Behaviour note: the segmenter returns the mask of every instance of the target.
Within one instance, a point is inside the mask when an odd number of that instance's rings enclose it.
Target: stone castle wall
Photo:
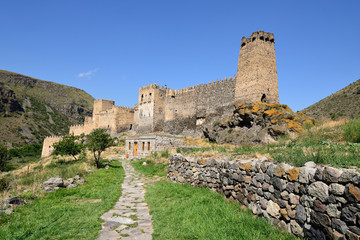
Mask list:
[[[188,183],[195,186],[203,186],[220,193],[230,200],[246,206],[256,215],[264,217],[282,229],[300,237],[319,240],[332,239],[360,239],[360,173],[353,169],[346,169],[342,170],[330,167],[320,167],[309,163],[304,167],[295,167],[285,164],[276,164],[263,160],[248,160],[222,161],[211,159],[206,160],[202,159],[186,158],[179,154],[170,155],[168,177],[171,181],[182,183]]]
[[[185,133],[188,132],[191,136],[191,133],[195,132],[199,123],[198,119],[204,119],[215,114],[222,115],[231,111],[234,101],[235,87],[236,81],[232,78],[217,81],[188,88],[179,90],[173,90],[168,92],[166,96],[164,127],[163,131],[175,134]]]
[[[44,139],[42,151],[41,158],[50,156],[54,149],[53,146],[53,144],[63,139],[62,138],[61,136],[49,136]]]

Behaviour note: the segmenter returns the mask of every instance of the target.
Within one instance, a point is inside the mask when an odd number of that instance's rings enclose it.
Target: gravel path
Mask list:
[[[126,240],[147,240],[152,239],[151,235],[153,231],[152,224],[152,218],[149,213],[149,209],[145,200],[145,190],[143,186],[146,182],[145,177],[135,171],[128,160],[122,160],[122,164],[125,171],[125,178],[122,187],[122,195],[112,209],[100,217],[106,222],[103,222],[98,240],[115,240],[119,239]]]

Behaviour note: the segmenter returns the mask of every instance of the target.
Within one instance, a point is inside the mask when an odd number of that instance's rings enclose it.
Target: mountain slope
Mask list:
[[[76,88],[59,84],[52,82],[40,80],[8,71],[0,70],[0,143],[4,143],[9,146],[16,144],[22,145],[28,143],[41,143],[43,136],[67,134],[70,125],[82,123],[85,116],[91,116],[94,98],[84,91]]]
[[[360,79],[355,82],[342,89],[331,95],[308,107],[301,111],[309,116],[317,119],[324,118],[335,118],[339,117],[354,118],[360,117]]]

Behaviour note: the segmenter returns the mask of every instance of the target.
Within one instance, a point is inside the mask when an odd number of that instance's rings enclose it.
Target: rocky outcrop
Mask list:
[[[17,99],[15,94],[13,90],[7,87],[2,83],[0,81],[0,116],[6,117],[10,116],[10,113],[18,111],[23,111],[23,110]]]
[[[303,124],[313,124],[313,122],[302,113],[294,113],[287,105],[264,103],[260,102],[253,105],[241,104],[234,109],[233,114],[224,119],[225,118],[215,119],[209,124],[204,126],[203,130],[204,136],[210,140],[219,143],[230,143],[234,144],[247,143],[263,143],[274,142],[281,136],[287,133],[299,131]]]
[[[169,169],[167,177],[174,182],[187,183],[196,186],[202,186],[221,193],[227,198],[249,208],[253,214],[267,218],[275,225],[297,236],[312,239],[360,239],[360,173],[352,169],[338,169],[327,166],[323,167],[317,166],[311,162],[300,168],[291,166],[287,164],[275,164],[264,159],[251,160],[222,161],[213,159],[189,158],[184,157],[180,154],[174,154],[170,156]]]

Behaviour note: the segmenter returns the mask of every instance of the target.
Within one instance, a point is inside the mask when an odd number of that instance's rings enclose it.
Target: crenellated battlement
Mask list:
[[[62,136],[47,136],[43,139],[62,139]]]
[[[142,91],[152,89],[159,89],[160,87],[160,86],[154,83],[155,84],[151,84],[146,86],[140,87],[140,89],[138,90]],[[162,85],[161,88],[164,88]]]
[[[84,127],[84,124],[77,124],[75,125],[71,125],[70,128],[75,128]]]
[[[215,81],[209,82],[206,84],[201,84],[189,87],[176,90],[168,89],[166,89],[166,96],[169,97],[186,94],[187,93],[192,92],[206,88],[220,88],[228,84],[232,84],[236,81],[236,77],[234,76],[235,77],[231,77],[218,80],[218,79]]]
[[[243,37],[241,41],[241,48],[245,47],[248,44],[257,41],[261,41],[266,42],[272,44],[274,44],[275,43],[274,38],[274,34],[267,32],[262,31],[258,31],[253,33],[252,33],[250,37],[249,38]]]
[[[120,106],[115,106],[115,108],[119,109],[117,110],[126,111],[130,111],[128,112],[132,111],[135,111],[135,107]]]

